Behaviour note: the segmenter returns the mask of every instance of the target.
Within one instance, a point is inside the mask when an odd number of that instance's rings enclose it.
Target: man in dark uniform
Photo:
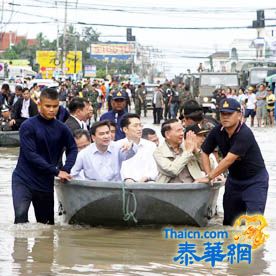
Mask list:
[[[265,209],[269,178],[260,149],[251,130],[242,122],[241,106],[236,100],[229,98],[223,100],[220,104],[220,118],[221,124],[213,128],[202,146],[202,160],[204,169],[207,174],[207,177],[195,180],[198,182],[209,183],[222,173],[228,169],[229,173],[225,185],[225,191],[223,199],[224,217],[223,225],[232,225],[241,214],[248,213],[256,213],[263,214]],[[215,169],[211,170],[210,165],[209,156],[214,150],[217,145],[224,156]]]
[[[0,123],[0,131],[11,131],[13,130],[12,125],[11,127],[9,123],[11,120],[11,114],[8,106],[4,105],[3,104],[1,108]]]
[[[114,122],[116,124],[116,128],[115,141],[125,138],[125,133],[121,130],[120,123],[123,116],[123,115],[127,113],[125,110],[127,97],[126,94],[121,91],[117,91],[119,92],[114,92],[111,102],[112,110],[105,113],[100,117],[100,121],[107,120]]]
[[[40,98],[40,114],[28,119],[22,123],[19,133],[20,135],[20,152],[17,164],[12,176],[12,192],[15,215],[15,223],[24,223],[28,222],[28,212],[31,201],[34,209],[37,222],[48,224],[54,224],[54,177],[57,176],[61,181],[71,180],[70,171],[75,162],[77,154],[77,147],[72,134],[68,128],[61,122],[55,119],[59,106],[58,94],[56,90],[49,88],[42,90]],[[66,148],[66,161],[64,166],[59,170],[58,164],[63,152]]]

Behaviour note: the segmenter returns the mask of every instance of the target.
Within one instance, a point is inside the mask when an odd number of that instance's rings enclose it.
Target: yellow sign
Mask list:
[[[40,66],[40,74],[41,72],[43,78],[50,78],[55,74],[53,73],[58,72],[62,71],[61,65],[57,56],[57,52],[55,51],[37,51],[36,54],[36,61]],[[69,51],[66,56],[65,69],[63,73],[65,75],[72,75],[76,73],[77,75],[81,70],[82,72],[82,52],[80,51]]]
[[[252,249],[256,249],[260,246],[268,239],[269,235],[264,233],[263,230],[266,226],[268,226],[266,219],[261,215],[255,215],[251,216],[247,215],[242,215],[235,221],[234,226],[235,227],[240,227],[242,223],[245,223],[246,228],[239,236],[238,234],[234,236],[234,240],[237,242],[239,240],[245,242],[246,242],[252,245]]]

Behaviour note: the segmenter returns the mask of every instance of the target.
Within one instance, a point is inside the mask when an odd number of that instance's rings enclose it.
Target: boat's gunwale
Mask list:
[[[214,189],[218,189],[225,184],[222,182],[215,182],[212,186],[208,184],[200,183],[139,183],[135,182],[135,183],[112,182],[100,182],[85,180],[73,180],[63,183],[56,179],[55,184],[56,187],[59,187],[63,185],[76,186],[93,188],[112,189],[122,189],[123,187],[128,190],[167,190],[165,191],[174,190],[193,190]]]
[[[0,130],[0,134],[12,134],[10,133],[15,134],[19,134],[19,131],[12,131],[14,130],[8,131],[4,131]]]

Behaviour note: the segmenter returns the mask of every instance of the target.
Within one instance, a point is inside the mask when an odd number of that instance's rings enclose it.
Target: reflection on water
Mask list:
[[[13,225],[13,211],[10,185],[11,173],[16,163],[16,157],[19,149],[8,149],[0,148],[0,208],[1,212],[0,221],[0,275],[67,275],[189,275],[275,275],[276,267],[276,255],[274,248],[276,241],[276,223],[275,206],[276,194],[275,183],[276,179],[275,150],[271,149],[276,137],[275,129],[264,129],[255,131],[256,136],[262,150],[270,176],[270,185],[265,216],[268,221],[269,226],[266,231],[270,236],[264,247],[254,252],[252,264],[239,264],[231,265],[226,262],[219,263],[213,268],[208,264],[202,262],[191,265],[187,267],[173,262],[172,258],[177,255],[178,243],[183,241],[163,239],[161,228],[142,227],[136,228],[95,228],[65,225],[61,225],[56,215],[57,224],[53,226],[36,224],[32,211],[29,218],[32,223],[24,225]],[[222,230],[222,192],[219,198],[219,216],[211,221],[208,230]]]

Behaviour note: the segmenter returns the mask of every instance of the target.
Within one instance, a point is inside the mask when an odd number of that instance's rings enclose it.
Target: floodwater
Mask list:
[[[178,244],[184,240],[165,240],[161,228],[146,227],[132,228],[98,228],[64,225],[59,222],[59,217],[56,210],[56,226],[51,226],[36,224],[32,208],[30,212],[30,223],[25,225],[13,225],[13,211],[11,195],[11,174],[17,160],[18,149],[12,149],[0,148],[0,275],[6,276],[13,275],[67,275],[143,275],[147,276],[160,275],[276,275],[276,253],[275,249],[276,239],[276,214],[275,210],[276,192],[276,170],[275,149],[276,133],[275,129],[262,128],[253,130],[261,148],[270,176],[270,185],[265,216],[268,222],[266,232],[270,235],[267,241],[261,249],[254,251],[251,264],[244,263],[236,264],[230,264],[226,261],[222,262],[217,262],[212,269],[210,263],[196,262],[187,266],[173,261],[173,257],[177,256]],[[225,229],[231,232],[231,228],[225,228],[221,227],[222,217],[222,192],[221,190],[218,205],[219,215],[211,221],[209,226],[201,230],[221,230]],[[190,230],[198,230],[198,228],[186,227]]]

